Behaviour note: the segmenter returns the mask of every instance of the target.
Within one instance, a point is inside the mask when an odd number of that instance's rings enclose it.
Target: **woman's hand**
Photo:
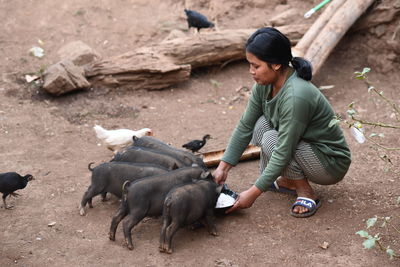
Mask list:
[[[233,167],[230,164],[223,161],[221,161],[218,166],[216,170],[213,172],[213,176],[216,183],[219,184],[224,184],[228,176],[228,174],[229,170]]]
[[[233,206],[225,212],[227,214],[232,212],[237,209],[241,209],[250,208],[253,204],[257,198],[258,196],[262,194],[262,191],[257,188],[256,186],[252,186],[252,187],[245,191],[241,193]]]

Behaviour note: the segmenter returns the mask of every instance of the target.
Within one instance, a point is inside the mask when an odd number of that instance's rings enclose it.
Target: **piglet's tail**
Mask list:
[[[312,66],[310,62],[303,58],[299,57],[294,57],[291,61],[293,67],[297,72],[299,77],[307,81],[310,81],[312,78]]]

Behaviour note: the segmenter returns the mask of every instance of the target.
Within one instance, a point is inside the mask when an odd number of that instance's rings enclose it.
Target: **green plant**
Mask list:
[[[390,122],[375,121],[363,118],[360,115],[356,108],[356,104],[354,101],[348,105],[347,118],[343,118],[339,115],[336,115],[331,121],[329,125],[330,127],[338,123],[342,122],[350,129],[352,134],[359,143],[364,143],[366,140],[373,144],[373,148],[379,153],[379,158],[383,160],[387,165],[385,169],[386,171],[391,170],[398,175],[399,171],[392,168],[393,166],[390,153],[400,151],[400,147],[388,145],[384,143],[385,134],[382,132],[375,132],[376,130],[383,129],[389,130],[391,133],[398,134],[400,133],[400,108],[393,100],[385,96],[384,92],[376,89],[369,80],[367,75],[370,71],[370,68],[365,68],[360,72],[355,72],[355,78],[363,81],[367,87],[367,91],[376,102],[376,98],[381,101],[377,104],[386,104],[386,108],[388,108]],[[383,107],[379,107],[379,111],[383,111]],[[369,136],[366,132],[370,132]]]
[[[390,241],[385,242],[383,237],[387,237],[390,236],[391,232],[395,231],[395,235],[400,234],[400,230],[390,223],[391,217],[375,217],[367,219],[366,224],[366,229],[369,229],[375,226],[378,221],[380,221],[383,223],[378,227],[385,228],[384,232],[387,233],[383,235],[379,231],[375,235],[371,235],[371,234],[365,230],[361,230],[355,233],[366,239],[363,243],[364,248],[371,249],[376,247],[382,251],[386,252],[386,253],[392,260],[396,258],[400,258],[400,255],[395,252],[389,245],[385,246],[385,243]]]
[[[395,174],[399,175],[399,164],[394,165],[390,157],[395,153],[400,151],[400,147],[392,146],[384,142],[385,134],[382,132],[375,132],[376,130],[380,131],[385,129],[388,134],[393,134],[397,137],[400,133],[400,108],[393,100],[385,96],[384,92],[376,89],[369,80],[367,75],[370,71],[370,68],[365,68],[360,72],[355,72],[355,78],[363,81],[367,87],[367,91],[376,102],[379,115],[390,113],[390,116],[381,116],[379,117],[389,118],[390,122],[375,121],[368,118],[372,111],[366,111],[366,118],[362,117],[356,108],[356,103],[353,102],[348,105],[347,118],[343,118],[337,114],[331,121],[329,125],[330,127],[338,123],[344,123],[351,131],[356,140],[360,143],[368,141],[372,144],[371,148],[378,152],[378,156],[386,163],[385,171],[391,170]],[[366,239],[363,243],[364,248],[368,249],[377,248],[387,254],[391,259],[400,258],[400,254],[395,252],[396,251],[387,244],[395,245],[400,236],[400,231],[391,221],[391,217],[374,217],[366,220],[366,230],[361,230],[355,233]],[[378,230],[376,224],[378,221],[382,222]],[[400,205],[400,195],[397,198],[397,205]],[[371,230],[375,225],[374,234],[371,234]],[[380,104],[385,104],[384,108]],[[366,132],[371,132],[368,136]],[[395,219],[399,219],[398,215]]]

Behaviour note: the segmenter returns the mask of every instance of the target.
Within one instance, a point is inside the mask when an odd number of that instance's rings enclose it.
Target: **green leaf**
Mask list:
[[[365,67],[362,72],[363,76],[364,75],[369,72],[370,72],[371,69],[367,67]]]
[[[351,102],[348,106],[348,108],[352,109],[355,103],[356,102]]]
[[[371,236],[364,230],[361,230],[355,233],[356,234],[357,234],[364,238],[367,238]]]
[[[360,79],[361,80],[365,78],[363,74],[360,72],[354,72],[355,76],[356,79]]]
[[[356,74],[355,78],[358,79],[364,79],[366,78],[366,74],[369,72],[370,72],[371,69],[367,67],[365,67],[362,72],[354,72],[355,76]]]
[[[388,247],[386,250],[386,252],[389,256],[391,260],[393,259],[395,255],[396,255],[394,251]]]
[[[377,221],[377,217],[372,217],[374,218],[370,218],[366,221],[367,229],[369,229],[369,228],[374,226]]]
[[[364,247],[364,248],[369,249],[374,248],[376,243],[376,240],[374,238],[370,238],[366,240],[362,243]]]
[[[376,133],[372,133],[368,136],[371,138],[377,136],[377,134]]]
[[[348,111],[347,109],[347,114],[350,116],[352,116],[356,114],[357,112],[353,109],[349,109]]]
[[[331,120],[328,126],[330,128],[339,123],[341,121],[339,120],[334,118],[334,119]]]
[[[385,137],[384,133],[380,133],[378,136],[381,138],[384,138]]]
[[[360,122],[356,122],[352,125],[355,127],[359,129],[362,129],[363,127],[363,126]]]
[[[76,11],[74,15],[75,16],[81,16],[85,14],[87,12],[85,10],[81,9],[80,9]]]
[[[36,56],[34,57],[42,58],[44,56],[44,52],[43,48],[35,46],[33,46],[29,51],[31,55]]]
[[[397,199],[397,205],[400,205],[400,195]]]

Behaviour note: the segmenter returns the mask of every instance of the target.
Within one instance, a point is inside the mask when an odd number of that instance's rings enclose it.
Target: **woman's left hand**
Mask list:
[[[234,205],[229,209],[225,212],[227,214],[232,212],[237,209],[243,209],[250,208],[253,204],[257,198],[258,196],[262,194],[262,191],[257,188],[256,186],[253,186],[247,190],[240,193]]]

